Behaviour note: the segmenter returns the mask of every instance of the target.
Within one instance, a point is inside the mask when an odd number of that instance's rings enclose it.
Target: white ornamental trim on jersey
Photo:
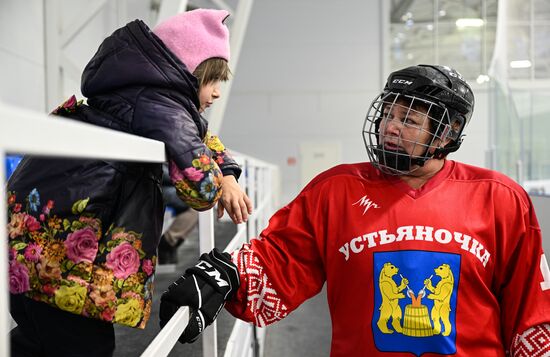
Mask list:
[[[512,344],[511,351],[511,355],[515,357],[544,357],[550,355],[550,324],[543,324],[528,329],[520,335],[516,335]]]
[[[255,318],[257,326],[264,327],[280,320],[288,315],[288,309],[284,304],[273,287],[264,271],[264,269],[254,251],[250,249],[250,244],[244,244],[239,251],[232,255],[233,262],[237,265],[241,278],[241,282],[246,282],[247,298],[247,308],[252,313]]]
[[[441,244],[459,244],[460,248],[474,255],[485,267],[489,260],[491,255],[478,240],[460,232],[452,232],[446,229],[438,229],[428,226],[399,226],[395,232],[390,233],[386,230],[381,230],[364,234],[352,239],[339,248],[339,252],[343,254],[344,260],[349,261],[351,253],[356,254],[361,253],[365,248],[369,249],[378,246],[386,245],[402,241],[420,241],[435,242]]]

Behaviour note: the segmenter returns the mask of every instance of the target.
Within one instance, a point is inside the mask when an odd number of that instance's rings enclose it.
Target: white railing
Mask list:
[[[9,106],[0,102],[0,161],[2,165],[0,172],[0,182],[5,182],[5,175],[3,167],[7,153],[15,153],[56,157],[74,157],[147,162],[162,162],[166,160],[164,146],[161,142],[66,119],[49,117],[43,114]],[[258,235],[260,229],[266,226],[267,220],[277,205],[278,189],[278,167],[239,153],[234,153],[236,159],[243,168],[243,173],[239,181],[254,204],[254,212],[246,224],[239,225],[237,232],[224,251],[232,251],[251,238]],[[236,322],[225,350],[225,357],[262,356],[265,330],[253,327],[241,321]],[[188,319],[188,307],[179,310],[143,353],[142,356],[167,356],[186,326]],[[0,249],[0,295],[0,337],[0,356],[9,356],[9,334],[10,324],[8,302],[9,298],[7,249]],[[211,210],[200,214],[199,219],[200,252],[205,252],[214,248],[214,212]],[[203,332],[203,357],[217,357],[217,332],[215,323]],[[5,187],[0,190],[0,225],[7,227],[6,195]],[[4,227],[0,232],[0,239],[7,243],[7,232]]]
[[[268,163],[233,152],[236,159],[243,169],[243,173],[239,182],[246,191],[253,204],[254,211],[246,224],[239,225],[236,233],[223,251],[231,252],[253,237],[257,237],[260,229],[264,227],[276,206],[276,197],[278,178],[278,168]],[[241,321],[236,321],[226,347],[224,357],[254,357],[263,355],[263,340],[265,336],[265,329],[254,327]],[[141,356],[148,357],[166,356],[166,346],[170,345],[168,352],[177,341],[188,321],[188,307],[183,307],[178,310],[178,315],[172,318],[167,326],[161,330]],[[214,248],[214,233],[213,228],[214,214],[212,210],[205,212],[201,212],[199,216],[199,245],[201,253],[209,251]],[[202,336],[204,357],[217,357],[217,326],[215,322],[204,331]]]

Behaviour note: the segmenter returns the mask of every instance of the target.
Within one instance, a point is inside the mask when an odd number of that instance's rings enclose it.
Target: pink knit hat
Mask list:
[[[210,58],[217,57],[229,61],[230,56],[229,43],[229,31],[223,21],[230,15],[226,10],[202,9],[198,9],[184,12],[169,18],[155,27],[153,31],[162,41],[187,67],[192,74],[199,64]]]

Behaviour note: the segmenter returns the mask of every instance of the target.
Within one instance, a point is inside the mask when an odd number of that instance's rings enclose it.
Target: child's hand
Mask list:
[[[222,182],[222,194],[220,199],[218,202],[218,218],[222,218],[225,209],[232,220],[235,224],[246,222],[248,218],[248,215],[252,213],[252,203],[246,194],[244,193],[233,175],[228,175],[223,177]]]

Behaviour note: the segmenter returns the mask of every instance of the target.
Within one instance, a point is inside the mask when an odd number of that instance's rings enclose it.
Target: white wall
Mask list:
[[[377,2],[360,0],[338,1],[300,0],[282,0],[278,1],[256,0],[253,7],[230,98],[220,133],[221,138],[227,146],[242,152],[248,152],[267,161],[280,165],[283,189],[283,204],[296,194],[300,188],[300,143],[307,141],[339,141],[342,145],[342,162],[364,161],[367,156],[363,145],[361,129],[368,105],[380,89],[380,10]],[[287,158],[297,158],[297,165],[287,166]]]
[[[44,73],[44,49],[43,26],[43,14],[42,1],[36,0],[21,1],[17,0],[0,0],[0,100],[15,105],[36,110],[43,111],[45,100]]]
[[[57,12],[61,20],[60,33],[72,28],[87,14],[92,13],[99,1],[79,0],[0,0],[0,99],[10,104],[45,112],[50,112],[54,108],[46,105],[45,86],[45,51],[44,38],[46,22],[44,5],[53,6],[57,3]],[[64,63],[68,63],[63,74],[62,85],[63,94],[55,103],[60,103],[73,93],[80,97],[80,76],[84,67],[96,51],[102,40],[120,26],[136,18],[149,22],[151,15],[149,1],[139,0],[126,0],[121,2],[108,1],[62,51],[60,57]]]

